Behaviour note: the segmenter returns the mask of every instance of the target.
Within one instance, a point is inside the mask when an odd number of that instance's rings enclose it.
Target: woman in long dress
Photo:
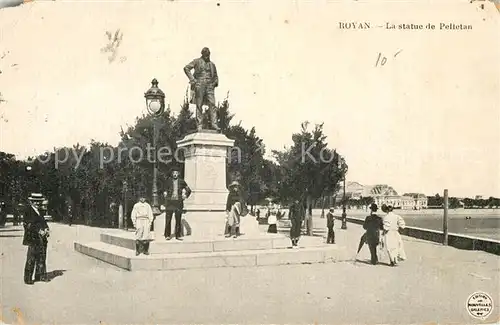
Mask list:
[[[399,228],[404,229],[405,225],[403,218],[397,214],[393,213],[393,206],[387,206],[388,214],[383,218],[384,238],[384,245],[386,249],[389,256],[391,266],[396,266],[398,262],[398,259],[401,259],[402,251],[404,255],[404,250],[402,250],[402,240],[399,232]]]

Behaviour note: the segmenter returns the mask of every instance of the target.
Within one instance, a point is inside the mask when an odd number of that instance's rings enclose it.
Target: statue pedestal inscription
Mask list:
[[[226,181],[226,161],[230,148],[234,145],[234,140],[228,139],[225,135],[205,130],[187,135],[185,138],[177,142],[178,149],[184,153],[185,163],[185,169],[184,178],[192,191],[191,196],[184,201],[184,208],[188,211],[225,211],[225,207],[228,193]]]

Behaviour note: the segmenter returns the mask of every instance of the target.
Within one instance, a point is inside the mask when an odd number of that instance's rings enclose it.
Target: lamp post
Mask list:
[[[31,192],[36,192],[34,188],[33,180],[33,176],[32,167],[29,165],[25,167],[27,178],[26,177],[27,183],[28,194],[29,196]]]
[[[157,176],[158,172],[157,165],[157,147],[156,149],[158,135],[157,124],[157,118],[163,114],[165,107],[165,95],[163,91],[158,88],[158,83],[157,79],[153,79],[151,83],[151,88],[144,94],[146,101],[146,105],[148,112],[153,118],[153,173],[152,196],[152,208],[154,216],[160,214],[158,199]]]
[[[340,163],[343,175],[343,190],[342,209],[342,220],[341,229],[347,229],[347,223],[346,216],[347,218],[346,209],[346,180],[347,166],[345,162],[344,158],[341,158]]]
[[[127,207],[127,197],[128,185],[127,181],[123,181],[123,226],[125,230],[128,230],[128,223],[127,212],[128,214]]]

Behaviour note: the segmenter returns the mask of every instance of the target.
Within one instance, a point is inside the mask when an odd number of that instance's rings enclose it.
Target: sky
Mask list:
[[[485,2],[485,9],[467,1],[414,2],[298,2],[257,0],[237,3],[226,1],[186,2],[150,1],[86,1],[42,1],[0,10],[0,92],[5,102],[0,103],[0,150],[16,154],[20,158],[76,143],[87,144],[91,139],[116,145],[120,127],[133,124],[135,118],[146,112],[143,94],[149,87],[152,78],[157,78],[174,114],[179,111],[187,85],[183,66],[200,55],[201,47],[209,46],[220,80],[215,99],[222,101],[228,91],[234,120],[247,128],[255,127],[268,151],[290,145],[292,133],[300,131],[300,122],[323,123],[329,146],[346,156],[349,167],[348,179],[368,185],[389,184],[399,192],[442,193],[446,187],[451,196],[500,196],[500,15],[491,2]],[[112,64],[101,50],[107,43],[106,31],[114,32],[119,29],[124,36]],[[381,27],[388,23],[436,24],[436,30],[387,30]],[[370,22],[371,29],[339,29],[339,22]],[[471,24],[472,30],[439,30],[439,23]],[[376,66],[378,55],[386,64]]]

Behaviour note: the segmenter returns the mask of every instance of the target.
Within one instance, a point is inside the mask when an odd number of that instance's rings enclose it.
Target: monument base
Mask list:
[[[226,202],[228,194],[228,190],[203,190],[197,189],[192,191],[191,196],[185,203],[185,210],[189,212],[198,212],[202,211],[211,212],[224,212],[226,209]]]
[[[184,178],[188,185],[192,191],[190,197],[184,201],[184,207],[186,211],[225,211],[225,207],[228,193],[226,181],[226,167],[227,159],[234,141],[229,139],[222,134],[204,131],[198,132],[186,135],[183,139],[177,142],[178,149],[184,153],[184,161],[185,165]]]
[[[226,221],[225,220],[226,216],[225,212],[205,212],[188,212],[183,215],[183,228],[185,237],[191,237],[197,239],[215,239],[224,236],[225,225]],[[261,233],[258,222],[253,216],[248,215],[240,219],[240,230],[244,238],[253,237],[258,237]],[[164,240],[165,220],[165,212],[156,217],[154,227],[154,237],[156,241],[160,241]],[[175,217],[172,215],[171,228],[171,234],[174,235]]]

